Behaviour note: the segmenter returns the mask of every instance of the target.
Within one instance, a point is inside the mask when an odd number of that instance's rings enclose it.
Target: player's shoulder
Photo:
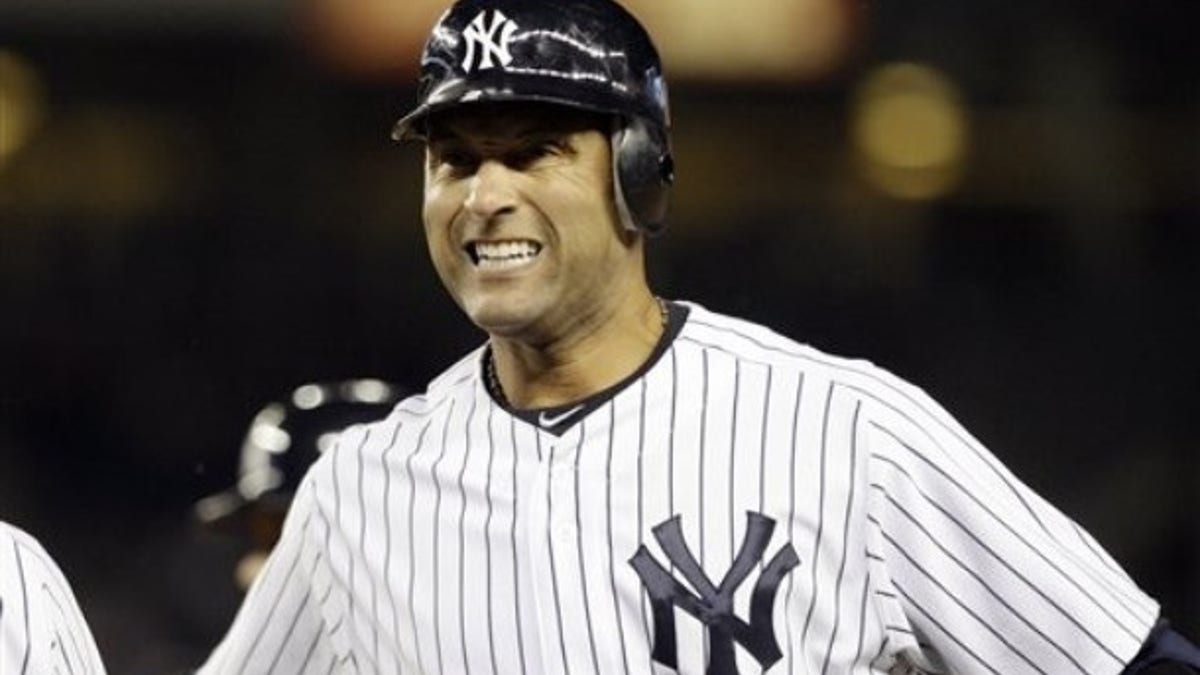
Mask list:
[[[322,456],[325,464],[331,464],[333,456],[347,453],[358,454],[379,454],[395,441],[401,428],[408,426],[419,426],[442,410],[446,401],[469,391],[475,384],[483,348],[480,347],[462,358],[430,381],[424,391],[414,393],[398,401],[387,416],[372,422],[353,425],[341,431],[333,451]]]
[[[772,367],[793,368],[815,372],[834,379],[852,379],[862,374],[885,372],[868,360],[835,355],[782,334],[773,329],[759,323],[711,310],[694,302],[680,302],[689,309],[688,320],[680,336],[682,340],[700,347],[724,352],[742,360],[759,362]]]
[[[19,528],[4,521],[0,521],[0,568],[6,567],[6,560],[11,558],[15,545],[24,542],[28,545],[32,538]],[[36,545],[37,541],[32,541],[32,544]]]
[[[438,407],[446,398],[459,395],[465,390],[473,388],[479,379],[482,360],[486,345],[481,345],[464,356],[440,374],[431,380],[423,396],[424,402],[433,407]]]
[[[17,555],[21,560],[21,564],[27,573],[38,570],[44,574],[49,574],[57,579],[61,579],[61,571],[53,558],[40,541],[35,537],[14,524],[4,521],[0,521],[0,550],[9,555]],[[0,556],[0,567],[4,567],[6,563]]]
[[[33,551],[40,557],[47,557],[46,553],[40,542],[33,536],[14,524],[4,521],[0,521],[0,547],[10,551],[14,545]]]
[[[433,414],[444,405],[447,399],[460,396],[465,392],[470,392],[477,383],[484,346],[479,346],[429,381],[424,390],[412,394],[398,402],[388,416],[368,425],[362,425],[355,430],[359,433],[376,432],[381,428],[389,428],[399,424],[404,424]]]
[[[743,361],[763,364],[769,367],[800,372],[807,379],[841,389],[860,398],[885,402],[890,405],[922,407],[932,403],[927,394],[915,385],[867,359],[834,354],[787,336],[761,324],[708,309],[696,303],[683,301],[689,310],[688,321],[680,335],[681,341],[703,348],[721,351]]]
[[[482,359],[486,346],[482,345],[464,356],[430,381],[424,391],[413,395],[399,402],[389,417],[380,423],[387,425],[403,424],[437,415],[449,400],[471,396],[479,385]]]

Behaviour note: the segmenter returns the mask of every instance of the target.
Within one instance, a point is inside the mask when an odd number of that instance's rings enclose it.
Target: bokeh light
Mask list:
[[[854,146],[864,178],[882,192],[901,199],[930,200],[947,194],[957,187],[968,152],[969,134],[968,116],[956,87],[947,77],[932,67],[911,63],[899,63],[882,66],[868,75],[859,86],[853,110],[852,135]]]
[[[860,43],[867,5],[849,0],[741,0],[734,12],[724,0],[629,0],[623,4],[650,29],[672,80],[693,79],[743,83],[755,81],[811,81],[827,79],[839,70]],[[343,74],[365,78],[411,76],[430,27],[447,6],[442,0],[306,0],[300,15],[300,31],[309,49],[324,63]]]
[[[864,5],[843,0],[742,0],[731,12],[731,5],[721,0],[640,0],[627,3],[631,11],[645,22],[660,49],[669,74],[678,77],[737,81],[805,81],[823,79],[838,69],[856,46]]]
[[[311,410],[320,406],[325,402],[327,397],[323,388],[319,385],[310,383],[300,386],[293,392],[292,399],[293,404],[298,408],[302,410]]]
[[[14,52],[0,50],[0,170],[4,167],[19,150],[28,144],[40,126],[45,112],[44,89],[37,71],[28,61]]]

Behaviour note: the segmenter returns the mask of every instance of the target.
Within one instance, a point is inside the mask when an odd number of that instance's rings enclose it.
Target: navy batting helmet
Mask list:
[[[406,392],[398,385],[374,379],[353,379],[341,381],[305,384],[296,388],[288,396],[268,404],[258,411],[251,423],[242,444],[236,484],[228,490],[204,498],[195,505],[194,514],[201,523],[219,529],[240,529],[244,524],[249,510],[253,509],[282,516],[289,506],[294,492],[311,464],[335,441],[338,434],[348,426],[378,420],[386,416]]]
[[[428,115],[455,106],[477,102],[530,101],[555,104],[612,115],[616,121],[612,136],[616,204],[627,226],[657,234],[665,225],[669,187],[675,176],[669,136],[670,123],[667,90],[658,53],[646,31],[630,13],[610,0],[573,0],[565,3],[542,0],[459,0],[437,22],[423,52],[417,106],[396,124],[392,137],[398,140],[423,138]]]

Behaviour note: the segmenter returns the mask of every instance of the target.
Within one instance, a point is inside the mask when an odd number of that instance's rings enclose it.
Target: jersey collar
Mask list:
[[[556,406],[526,409],[515,409],[506,402],[498,400],[489,391],[488,395],[498,406],[537,429],[560,436],[585,417],[609,401],[628,386],[642,377],[661,359],[685,325],[690,310],[687,306],[667,300],[667,325],[650,355],[638,369],[617,383],[588,397]],[[481,381],[487,359],[491,358],[489,345],[483,351],[478,365]]]

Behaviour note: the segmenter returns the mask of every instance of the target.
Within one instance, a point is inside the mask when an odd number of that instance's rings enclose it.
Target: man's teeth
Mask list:
[[[474,244],[474,256],[477,264],[481,266],[487,265],[491,266],[512,265],[523,263],[533,259],[540,251],[540,245],[536,243],[527,241],[506,241],[504,242],[478,242]]]

